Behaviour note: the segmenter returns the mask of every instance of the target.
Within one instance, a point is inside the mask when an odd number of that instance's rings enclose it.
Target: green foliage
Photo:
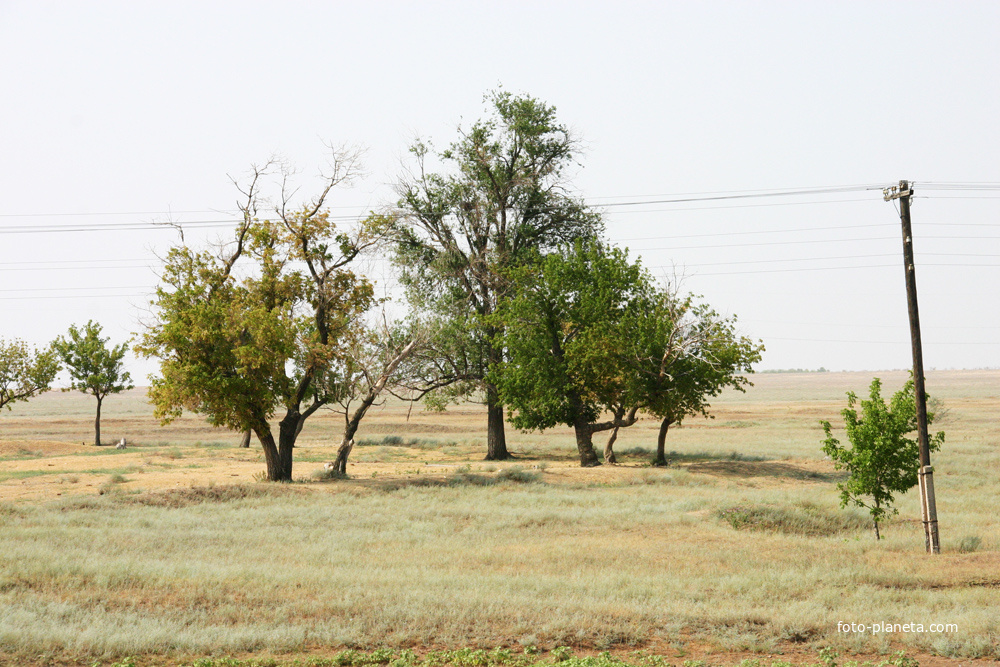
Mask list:
[[[48,390],[51,383],[60,368],[57,353],[51,348],[39,351],[31,349],[24,341],[16,339],[7,342],[0,338],[0,408],[12,409],[12,403],[24,401]]]
[[[479,319],[493,312],[509,291],[508,270],[533,259],[537,252],[544,252],[577,239],[594,237],[601,228],[600,216],[578,199],[567,195],[561,183],[566,168],[576,163],[577,145],[567,128],[556,120],[555,108],[529,96],[517,96],[499,89],[485,96],[490,114],[461,133],[461,138],[438,155],[423,141],[410,148],[415,160],[414,175],[399,185],[402,219],[397,231],[396,257],[411,302],[430,313],[435,333],[431,346],[436,354],[414,358],[415,376],[423,375],[422,390],[430,390],[425,399],[435,410],[452,401],[489,388],[483,381],[490,365],[499,361],[499,349],[494,340],[498,329]],[[441,172],[429,163],[437,157]]]
[[[150,395],[157,416],[166,422],[180,415],[185,408],[205,415],[210,423],[239,431],[254,430],[263,445],[269,480],[291,480],[292,448],[303,419],[323,405],[335,399],[336,384],[323,381],[345,364],[364,329],[359,318],[376,302],[372,283],[349,268],[362,251],[378,243],[393,221],[377,214],[369,216],[351,232],[340,230],[322,206],[331,187],[350,178],[356,156],[337,152],[325,191],[298,210],[288,206],[288,195],[283,190],[275,221],[255,217],[259,201],[258,181],[269,172],[256,168],[243,209],[244,219],[236,231],[234,245],[216,255],[179,245],[168,252],[155,303],[157,319],[144,335],[137,350],[147,356],[161,358],[160,377],[152,378]],[[279,406],[285,409],[276,446],[268,422]]]
[[[674,424],[693,412],[707,415],[708,400],[729,386],[741,390],[750,382],[744,376],[760,358],[763,346],[735,333],[735,320],[722,317],[690,296],[681,299],[669,289],[656,289],[652,279],[639,263],[630,263],[625,251],[592,242],[579,242],[511,272],[516,290],[489,321],[505,332],[500,339],[509,359],[494,367],[489,379],[496,384],[502,400],[513,412],[511,423],[522,429],[546,429],[561,423],[576,427],[583,465],[595,464],[586,452],[592,432],[632,425],[639,409]],[[596,424],[600,414],[612,413],[613,420]]]
[[[502,342],[509,359],[491,373],[503,402],[512,409],[511,423],[521,429],[545,429],[558,425],[592,424],[605,411],[617,411],[637,403],[639,387],[632,376],[626,372],[619,352],[624,347],[627,330],[621,326],[628,316],[636,317],[642,304],[639,298],[650,286],[649,276],[638,263],[630,263],[624,251],[594,243],[579,243],[547,256],[535,266],[523,267],[515,273],[519,286],[518,293],[498,309],[496,320],[505,327]]]
[[[651,294],[645,304],[625,325],[630,333],[624,338],[628,346],[627,353],[644,383],[640,399],[643,410],[671,424],[680,423],[687,415],[700,414],[708,416],[709,400],[728,386],[743,392],[750,383],[744,374],[753,373],[752,365],[760,360],[764,346],[736,333],[736,318],[725,318],[705,304],[696,302],[694,296],[681,297],[668,288]]]
[[[127,342],[117,346],[107,347],[109,338],[101,338],[102,326],[91,320],[81,328],[71,324],[67,337],[58,337],[53,345],[70,374],[72,385],[65,391],[76,390],[93,395],[100,401],[109,394],[121,393],[132,388],[130,374],[123,368],[123,360],[128,348]]]
[[[138,667],[134,657],[126,657],[120,661],[114,663],[109,667]],[[94,663],[96,667],[101,663]]]
[[[841,494],[841,506],[845,507],[849,504],[868,509],[874,522],[876,537],[880,537],[878,525],[889,514],[899,513],[892,505],[896,493],[904,493],[918,484],[919,448],[916,439],[905,437],[917,429],[914,384],[912,378],[895,394],[887,406],[881,395],[881,381],[875,377],[870,386],[869,400],[860,400],[861,416],[857,412],[858,398],[854,392],[848,392],[848,407],[842,411],[846,432],[853,447],[845,449],[833,435],[830,421],[821,421],[826,438],[823,442],[823,451],[834,460],[837,469],[846,469],[850,475],[847,481],[837,484]],[[929,449],[937,452],[944,440],[944,432],[939,432],[929,438]],[[933,414],[927,413],[928,424],[933,422]]]
[[[58,337],[53,345],[71,375],[71,386],[63,391],[77,390],[94,396],[97,400],[97,409],[95,423],[95,445],[101,445],[100,430],[101,408],[103,400],[109,395],[123,392],[133,388],[130,375],[123,367],[123,360],[128,348],[127,343],[108,348],[107,344],[109,339],[100,337],[102,329],[101,325],[90,320],[82,329],[71,324],[67,337]]]
[[[572,658],[573,652],[571,648],[567,646],[558,646],[552,649],[551,654],[552,658],[557,662],[563,662]]]
[[[344,349],[357,317],[374,302],[372,285],[349,271],[333,271],[321,285],[311,284],[296,263],[298,235],[272,221],[253,221],[247,230],[248,242],[247,254],[257,271],[235,279],[227,260],[185,247],[175,247],[167,254],[162,286],[158,290],[159,323],[145,335],[139,351],[162,359],[160,378],[153,378],[150,394],[158,417],[166,421],[179,416],[184,407],[206,415],[210,423],[240,431],[261,426],[280,405],[288,406],[296,401],[300,382],[334,360]],[[336,236],[335,224],[323,213],[324,228],[317,230],[313,220],[305,233],[316,242]],[[293,216],[293,222],[304,222],[304,211]]]
[[[466,648],[433,651],[420,655],[410,649],[396,650],[380,647],[369,652],[353,649],[342,650],[331,657],[294,658],[290,659],[260,658],[243,659],[230,657],[200,658],[188,663],[181,663],[181,667],[373,667],[380,664],[389,667],[542,667],[558,664],[564,667],[668,667],[672,664],[666,656],[647,654],[643,651],[632,652],[631,659],[623,659],[604,651],[595,656],[574,656],[571,647],[561,646],[552,649],[549,659],[541,659],[539,649],[529,645],[521,655],[500,647],[492,650]],[[919,662],[900,651],[890,660],[883,660],[876,665],[866,661],[860,667],[919,667]],[[819,650],[819,657],[824,667],[837,667],[838,652],[830,647]],[[157,662],[140,663],[134,658],[128,657],[111,664],[95,662],[92,667],[136,667]],[[756,659],[744,659],[735,667],[760,667],[760,661]],[[701,660],[684,660],[681,667],[705,667],[706,663]],[[791,663],[779,660],[770,662],[771,667],[792,667]],[[847,667],[858,667],[858,662],[848,661],[843,664]]]

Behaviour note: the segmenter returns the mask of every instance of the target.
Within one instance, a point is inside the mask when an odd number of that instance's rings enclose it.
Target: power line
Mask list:
[[[26,296],[0,296],[0,300],[25,300],[48,299],[72,299],[111,298],[140,298],[138,297],[148,298],[151,294],[90,294],[88,295],[48,295]]]
[[[100,265],[84,266],[41,266],[19,267],[7,267],[0,263],[0,271],[58,271],[71,270],[90,271],[99,270],[140,269],[153,269],[154,267],[148,264],[138,265],[126,265],[104,266]]]
[[[775,340],[795,342],[841,343],[850,344],[874,344],[897,345],[910,345],[909,341],[886,341],[860,340],[826,339],[792,338],[782,337],[768,336],[768,340]],[[928,345],[996,345],[996,342],[971,342],[950,341],[946,342],[929,342]]]
[[[800,206],[805,206],[823,204],[867,202],[874,201],[870,198],[856,198],[854,199],[845,199],[791,202],[772,202],[756,204],[743,203],[739,204],[727,204],[711,206],[690,206],[650,209],[615,211],[614,215],[631,214],[638,214],[666,212],[712,211],[717,210],[771,207]],[[600,205],[592,205],[593,208],[600,208]]]
[[[695,194],[689,195],[667,196],[668,198],[605,203],[601,206],[625,206],[715,201],[798,196],[822,194],[844,193],[876,190],[881,191],[884,186],[869,184],[867,185],[835,186],[799,189],[783,189],[743,192],[737,192],[713,194]]]
[[[889,264],[858,265],[846,266],[820,267],[803,267],[793,268],[722,272],[698,273],[698,277],[709,276],[734,275],[742,275],[772,273],[842,270],[900,267],[899,262]],[[1000,268],[1000,264],[988,264],[922,263],[921,267],[995,268]],[[669,267],[656,267],[660,269]]]
[[[195,226],[201,228],[229,227],[240,222],[236,220],[210,220],[178,223],[132,222],[77,225],[68,224],[64,225],[14,226],[0,226],[0,234],[45,233],[94,232],[103,231],[147,231],[151,230],[174,231],[179,227]]]

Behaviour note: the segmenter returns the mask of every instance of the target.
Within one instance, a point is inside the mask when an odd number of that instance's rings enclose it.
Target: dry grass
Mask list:
[[[330,414],[306,427],[295,467],[302,484],[270,485],[252,482],[263,466],[258,449],[237,449],[238,435],[207,428],[195,417],[161,430],[136,392],[109,404],[105,433],[136,443],[125,451],[78,445],[90,428],[89,404],[70,394],[50,394],[0,418],[0,648],[12,655],[106,656],[320,650],[354,646],[576,646],[596,650],[645,648],[681,657],[689,650],[765,653],[831,645],[872,656],[898,647],[946,656],[1000,657],[995,609],[1000,581],[1000,483],[999,372],[932,373],[927,386],[950,407],[947,444],[934,463],[945,554],[925,557],[915,497],[906,495],[881,544],[872,540],[863,516],[838,509],[834,487],[838,474],[820,452],[819,418],[836,419],[848,388],[863,392],[872,374],[762,375],[750,394],[721,397],[714,421],[696,420],[669,434],[674,466],[665,470],[646,467],[657,424],[644,421],[618,438],[623,465],[584,470],[575,466],[571,433],[508,434],[517,462],[482,463],[484,412],[472,406],[437,416],[393,404],[372,415],[345,480],[314,481],[309,475],[334,457],[340,421]],[[837,622],[957,623],[958,632],[857,635],[837,633]],[[881,374],[888,388],[902,383],[903,374]]]

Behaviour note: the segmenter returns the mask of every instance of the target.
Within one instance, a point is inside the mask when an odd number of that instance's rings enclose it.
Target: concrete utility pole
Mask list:
[[[940,554],[940,545],[933,480],[933,469],[930,460],[925,388],[913,248],[910,215],[910,204],[913,194],[913,189],[908,181],[900,180],[898,187],[894,186],[883,191],[885,201],[899,199],[902,228],[904,265],[912,350],[920,467],[918,475],[922,517],[925,533],[925,544],[927,553]]]

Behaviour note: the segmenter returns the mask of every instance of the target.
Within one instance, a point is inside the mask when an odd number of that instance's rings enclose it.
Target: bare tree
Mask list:
[[[334,466],[334,472],[346,475],[347,462],[354,445],[354,439],[364,417],[373,405],[380,404],[383,394],[394,380],[401,367],[427,339],[415,327],[391,326],[384,317],[380,325],[371,328],[358,341],[337,367],[329,369],[322,386],[327,395],[327,408],[342,415],[344,419],[344,431]]]

